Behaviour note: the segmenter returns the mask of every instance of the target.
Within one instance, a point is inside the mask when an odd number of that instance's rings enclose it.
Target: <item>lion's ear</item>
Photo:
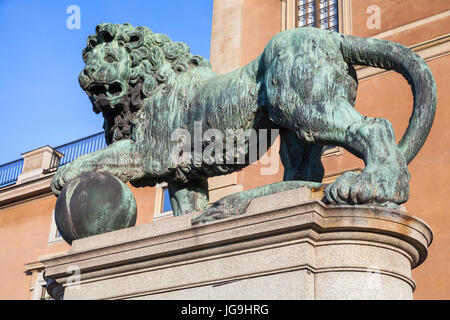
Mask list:
[[[93,35],[89,35],[91,36],[88,36],[87,41],[87,46],[92,49],[98,44],[98,40],[97,36]]]
[[[96,27],[96,33],[101,43],[102,42],[111,42],[114,38],[116,34],[119,27],[119,25],[108,23],[102,23]]]

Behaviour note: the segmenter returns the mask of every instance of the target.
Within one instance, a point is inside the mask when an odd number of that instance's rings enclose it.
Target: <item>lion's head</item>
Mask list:
[[[210,68],[209,62],[200,56],[192,55],[188,46],[181,42],[172,42],[167,35],[154,33],[149,28],[143,27],[134,27],[126,23],[122,25],[118,24],[103,23],[96,27],[96,34],[88,37],[87,46],[83,51],[83,58],[86,66],[79,76],[79,82],[82,88],[88,95],[96,113],[102,112],[105,119],[106,140],[108,144],[121,139],[130,137],[132,128],[131,121],[134,115],[142,106],[142,101],[151,96],[158,90],[170,90],[171,85],[178,74],[187,72],[194,68],[201,66]]]

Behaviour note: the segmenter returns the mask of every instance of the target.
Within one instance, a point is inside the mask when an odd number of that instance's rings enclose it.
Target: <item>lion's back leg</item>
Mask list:
[[[284,174],[283,181],[292,181],[299,180],[304,181],[321,182],[324,175],[324,169],[321,158],[323,146],[314,144],[309,144],[301,140],[294,131],[284,128],[280,130],[281,141],[280,150],[280,158],[284,167]]]
[[[326,197],[332,203],[338,204],[351,203],[355,204],[376,203],[404,203],[408,197],[408,189],[409,175],[405,160],[396,145],[394,132],[390,123],[384,118],[369,118],[362,115],[354,109],[351,100],[352,88],[332,75],[339,75],[339,70],[334,70],[328,66],[306,75],[292,72],[292,64],[284,62],[272,64],[272,70],[267,71],[266,85],[269,104],[269,116],[272,121],[283,127],[294,131],[303,142],[321,145],[335,145],[343,147],[365,161],[366,166],[361,174],[347,172],[326,188]],[[282,70],[285,65],[290,70]]]
[[[193,212],[206,210],[209,200],[208,186],[208,182],[206,178],[204,179],[193,180],[185,184],[173,182],[168,182],[168,187],[170,199],[174,216],[178,216]]]

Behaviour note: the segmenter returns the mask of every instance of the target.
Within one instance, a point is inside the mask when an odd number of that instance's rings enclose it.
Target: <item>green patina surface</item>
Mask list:
[[[137,206],[133,195],[131,191],[125,184],[115,177],[103,172],[90,172],[85,173],[70,181],[58,197],[55,208],[55,220],[58,230],[65,241],[71,244],[73,240],[134,226],[137,218]]]
[[[52,189],[57,195],[67,182],[85,172],[100,171],[107,172],[136,186],[151,186],[167,180],[175,215],[205,210],[193,223],[199,223],[242,213],[251,198],[301,186],[315,186],[322,181],[324,171],[320,159],[324,145],[342,146],[364,161],[366,166],[361,173],[347,172],[325,188],[326,201],[332,204],[396,205],[407,201],[409,194],[409,174],[407,165],[419,151],[426,139],[433,121],[436,105],[436,90],[432,74],[424,61],[412,51],[398,44],[378,39],[360,38],[314,28],[300,28],[279,33],[271,39],[259,57],[247,65],[224,75],[214,74],[207,59],[190,54],[187,44],[172,41],[164,34],[153,33],[149,28],[112,24],[100,24],[96,30],[96,34],[89,37],[83,56],[86,66],[79,76],[79,82],[90,98],[95,112],[103,114],[108,147],[94,153],[83,156],[59,169],[52,182]],[[285,169],[283,182],[225,197],[209,208],[206,178],[239,170],[249,164],[225,164],[197,161],[192,153],[181,152],[184,161],[174,161],[172,155],[180,150],[180,141],[171,141],[172,134],[178,127],[186,130],[194,137],[195,123],[201,123],[201,130],[215,129],[223,133],[230,129],[278,129],[281,137],[281,159]],[[391,124],[386,119],[366,117],[357,112],[354,107],[358,85],[354,65],[370,66],[400,72],[411,86],[414,96],[413,110],[408,127],[398,145]],[[237,159],[243,154],[248,159],[248,140],[246,147],[232,155]]]

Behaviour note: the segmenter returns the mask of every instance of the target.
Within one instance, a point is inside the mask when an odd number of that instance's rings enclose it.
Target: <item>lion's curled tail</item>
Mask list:
[[[403,75],[411,86],[414,98],[413,111],[407,128],[398,146],[408,164],[413,159],[422,147],[430,131],[434,118],[436,107],[437,96],[435,83],[431,71],[423,59],[411,50],[399,44],[380,39],[370,38],[363,38],[346,35],[340,35],[340,48],[346,62],[350,64],[368,66],[380,68],[388,70],[393,70]]]

